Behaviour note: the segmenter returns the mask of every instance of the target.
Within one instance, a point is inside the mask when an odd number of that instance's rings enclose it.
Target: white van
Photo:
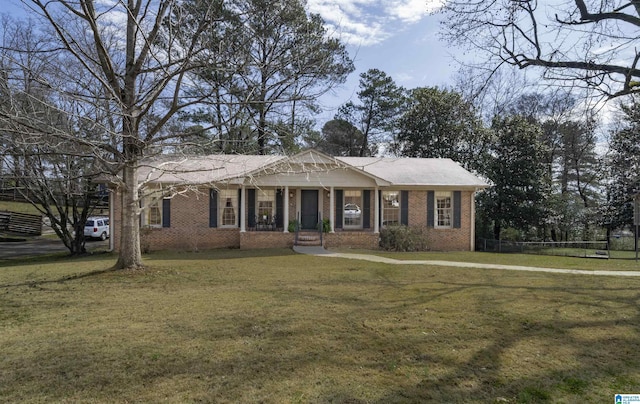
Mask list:
[[[84,236],[90,238],[98,238],[102,240],[106,240],[110,236],[109,225],[109,218],[103,217],[89,217],[85,223],[84,232]]]

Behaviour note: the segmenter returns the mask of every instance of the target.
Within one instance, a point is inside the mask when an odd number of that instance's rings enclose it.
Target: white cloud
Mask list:
[[[433,11],[434,11],[441,7],[443,3],[440,1],[434,0],[430,1],[422,0],[391,0],[385,7],[385,11],[389,14],[406,23],[416,23]]]
[[[441,6],[443,0],[308,0],[307,7],[310,12],[320,14],[325,21],[331,33],[340,38],[343,42],[354,45],[367,46],[378,44],[390,37],[396,32],[405,29],[408,24],[414,24],[420,21],[430,13]]]

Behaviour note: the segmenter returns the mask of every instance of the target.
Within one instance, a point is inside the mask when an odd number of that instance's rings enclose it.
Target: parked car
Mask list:
[[[359,218],[361,214],[361,210],[359,206],[355,204],[347,203],[349,204],[345,204],[344,209],[344,217],[347,218]]]
[[[84,232],[84,236],[90,238],[98,238],[102,240],[106,240],[110,236],[109,223],[109,218],[103,217],[89,217],[85,223]]]

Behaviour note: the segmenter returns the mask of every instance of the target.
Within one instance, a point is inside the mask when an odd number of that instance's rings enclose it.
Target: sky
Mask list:
[[[309,12],[320,14],[325,21],[328,32],[342,41],[347,47],[356,69],[349,77],[345,84],[325,95],[319,100],[323,113],[317,118],[320,126],[326,121],[331,119],[339,106],[351,100],[356,102],[359,80],[359,74],[373,68],[383,71],[399,85],[408,88],[424,86],[444,86],[451,85],[457,68],[452,56],[455,51],[438,39],[439,21],[440,16],[432,13],[441,4],[439,0],[307,0],[307,7]],[[3,6],[0,11],[19,17],[25,15],[20,0],[3,0]]]
[[[457,68],[453,57],[457,50],[448,48],[447,44],[438,39],[439,23],[440,16],[433,13],[441,3],[437,0],[308,0],[307,5],[310,12],[320,14],[326,22],[327,29],[345,44],[353,60],[356,69],[349,77],[346,83],[323,97],[320,102],[324,112],[322,116],[330,120],[339,106],[350,100],[356,101],[360,74],[374,68],[384,71],[389,76],[399,85],[409,89],[424,86],[450,86]]]

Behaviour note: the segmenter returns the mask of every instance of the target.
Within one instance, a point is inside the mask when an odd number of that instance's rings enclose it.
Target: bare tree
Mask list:
[[[446,3],[442,12],[446,14],[443,24],[443,34],[451,43],[460,44],[479,51],[485,56],[478,67],[484,69],[490,74],[498,67],[505,64],[525,69],[537,67],[543,69],[543,77],[566,86],[575,86],[596,91],[609,98],[640,92],[640,70],[637,65],[640,58],[640,49],[636,48],[640,23],[640,7],[636,1],[593,1],[577,0],[556,4],[531,0],[512,1],[508,0],[481,1],[467,0],[454,0]]]
[[[48,85],[59,76],[51,67],[55,65],[70,69],[57,51],[51,48],[48,36],[28,21],[15,21],[5,16],[3,20],[2,43],[0,47],[0,65],[2,69],[2,102],[0,106],[0,144],[2,148],[0,155],[0,165],[6,167],[3,171],[3,187],[8,187],[28,201],[42,214],[48,217],[52,228],[72,254],[84,253],[83,227],[87,217],[99,200],[92,178],[96,176],[93,164],[94,160],[90,149],[80,143],[61,142],[54,133],[75,133],[85,138],[91,136],[89,127],[81,120],[75,120],[62,111],[73,109],[78,105],[73,99],[62,97]]]
[[[194,61],[204,62],[196,57],[206,49],[200,41],[202,34],[219,22],[222,2],[210,1],[197,17],[183,11],[183,2],[178,0],[120,0],[109,3],[92,0],[26,0],[55,33],[59,48],[96,82],[100,91],[95,91],[96,85],[82,90],[82,78],[66,77],[77,84],[73,96],[78,100],[93,104],[102,111],[103,117],[108,113],[115,117],[113,130],[106,125],[99,126],[105,132],[100,141],[82,139],[75,133],[51,132],[58,140],[84,145],[96,156],[110,155],[111,165],[104,160],[103,169],[111,174],[120,173],[118,177],[113,177],[121,198],[122,210],[120,236],[120,253],[116,268],[137,268],[142,266],[138,220],[141,208],[139,202],[141,185],[138,178],[139,165],[145,156],[157,151],[177,135],[163,131],[166,123],[180,111],[198,103],[210,94],[203,93],[182,98],[185,88],[193,84],[189,75],[198,66]],[[178,41],[171,28],[188,18],[192,28],[190,42]]]

